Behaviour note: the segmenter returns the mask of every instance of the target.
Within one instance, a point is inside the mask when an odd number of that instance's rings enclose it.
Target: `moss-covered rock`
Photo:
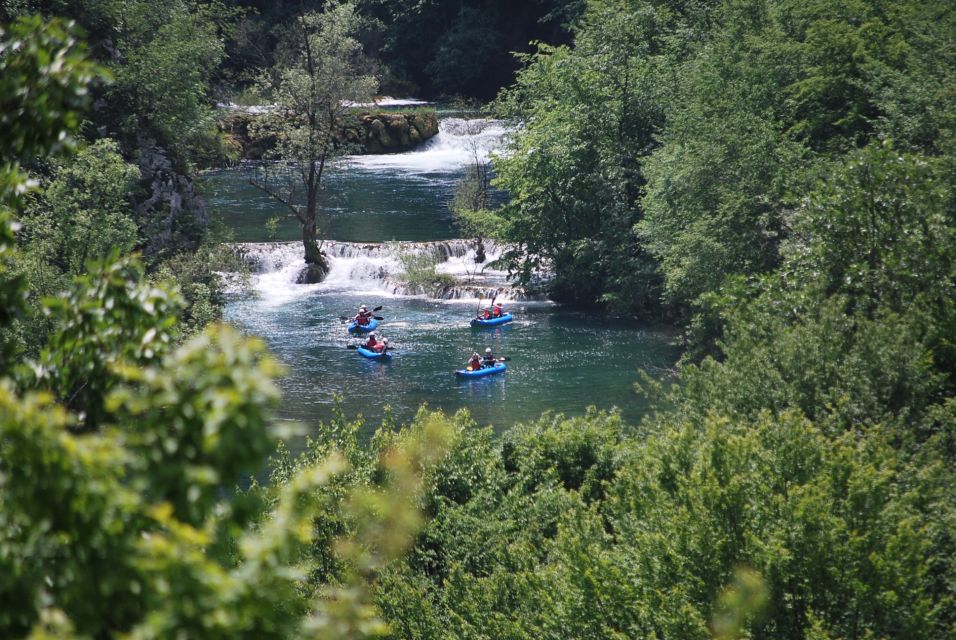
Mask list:
[[[337,135],[338,142],[355,147],[355,153],[378,154],[409,151],[438,133],[438,119],[435,110],[418,110],[411,112],[382,111],[378,112],[356,112]],[[228,140],[241,148],[241,157],[245,159],[258,160],[274,145],[274,139],[253,139],[250,134],[251,125],[259,114],[241,110],[224,111],[219,119],[219,129]]]

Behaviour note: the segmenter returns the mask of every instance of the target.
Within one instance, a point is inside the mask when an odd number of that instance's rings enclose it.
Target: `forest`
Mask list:
[[[389,638],[956,639],[956,3],[903,0],[471,0],[280,2],[228,0],[6,0],[0,4],[0,638]],[[495,242],[512,283],[547,296],[559,311],[665,327],[680,356],[667,374],[633,365],[633,401],[645,403],[637,421],[602,406],[494,424],[417,399],[410,419],[346,412],[339,397],[329,416],[306,426],[283,418],[283,381],[297,365],[230,316],[227,274],[245,270],[230,228],[205,205],[203,176],[238,153],[216,104],[271,105],[248,135],[272,141],[261,167],[292,167],[287,184],[250,177],[249,188],[287,211],[303,261],[320,281],[330,272],[323,181],[353,149],[341,130],[357,105],[387,94],[477,110],[511,128],[502,151],[467,167],[451,202],[457,234]],[[435,266],[405,259],[434,279]]]

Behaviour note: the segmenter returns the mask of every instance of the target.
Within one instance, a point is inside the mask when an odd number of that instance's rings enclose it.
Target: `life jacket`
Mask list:
[[[355,318],[358,324],[365,325],[369,324],[370,319],[372,314],[365,312],[366,313],[360,312]]]
[[[469,361],[468,366],[473,370],[477,370],[483,367],[482,366],[480,358],[473,358]]]
[[[482,317],[484,319],[490,319],[491,317],[491,312],[487,309],[486,308],[483,312]]]
[[[369,338],[363,347],[370,350],[375,349],[378,343],[377,342],[374,337],[369,337]]]
[[[493,317],[497,318],[502,316],[502,312],[501,307],[494,307],[492,313]]]
[[[493,355],[484,355],[481,363],[485,366],[495,366],[496,361]]]

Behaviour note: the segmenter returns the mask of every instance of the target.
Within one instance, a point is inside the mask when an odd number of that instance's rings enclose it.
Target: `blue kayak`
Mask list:
[[[392,359],[392,354],[387,352],[383,353],[372,351],[360,346],[356,348],[356,351],[365,358],[374,360],[387,361]]]
[[[379,322],[374,318],[372,318],[367,325],[359,325],[354,320],[350,322],[347,329],[349,333],[367,333],[375,330]]]
[[[512,321],[513,317],[511,313],[506,313],[499,317],[487,319],[475,318],[471,320],[471,327],[487,327],[500,325]]]
[[[507,368],[505,364],[500,362],[490,367],[482,367],[481,369],[470,371],[466,369],[458,370],[455,371],[455,375],[459,377],[474,378],[486,376],[504,372]]]

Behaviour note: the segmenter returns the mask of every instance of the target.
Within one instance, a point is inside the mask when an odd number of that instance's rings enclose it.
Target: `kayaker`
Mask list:
[[[359,325],[368,325],[373,316],[373,315],[368,309],[366,305],[361,305],[359,309],[358,314],[354,317],[354,321]]]
[[[376,334],[373,332],[369,334],[367,341],[363,345],[364,348],[368,350],[376,350],[376,346],[378,345]]]
[[[484,356],[481,363],[483,367],[492,367],[496,364],[496,360],[490,347],[485,349]]]
[[[474,352],[465,368],[469,371],[476,371],[482,369],[482,364],[481,357],[478,352]]]
[[[496,302],[493,307],[492,312],[492,318],[498,318],[502,316],[504,312],[503,313],[502,302]]]
[[[373,350],[379,353],[386,353],[388,348],[388,338],[382,338],[381,342],[380,342],[373,347]]]
[[[481,319],[486,320],[490,319],[492,317],[492,313],[490,309],[486,308],[481,311],[482,312],[480,316]]]

